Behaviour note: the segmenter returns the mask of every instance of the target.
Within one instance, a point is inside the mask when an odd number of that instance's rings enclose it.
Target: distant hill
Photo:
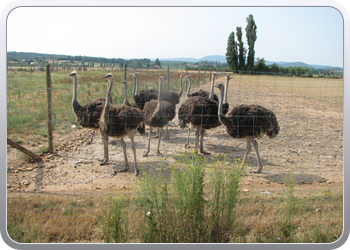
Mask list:
[[[211,61],[215,62],[217,61],[221,63],[226,63],[226,58],[225,56],[217,55],[210,55],[212,56],[207,56],[200,58],[199,59],[190,57],[188,58],[183,57],[175,58],[159,58],[160,61],[175,61],[188,62],[192,62],[207,61]]]
[[[342,71],[344,69],[341,67],[337,67],[324,65],[320,65],[308,64],[301,62],[290,62],[282,61],[278,62],[268,61],[265,60],[266,65],[271,65],[274,63],[282,67],[299,67],[312,68],[317,70],[320,69],[325,69],[325,70],[329,69]],[[221,55],[209,55],[211,56],[206,56],[198,59],[194,58],[163,58],[158,60],[163,61],[174,61],[189,62],[193,63],[194,62],[205,61],[209,61],[216,62],[217,61],[221,63],[226,63],[226,57]]]
[[[282,67],[299,67],[312,68],[316,70],[321,69],[323,69],[328,70],[326,69],[338,70],[342,71],[344,69],[341,67],[337,67],[324,65],[320,65],[308,64],[301,62],[289,62],[281,61],[279,62],[265,61],[266,65],[271,65],[274,63]]]
[[[113,58],[111,59],[99,57],[77,56],[63,55],[51,54],[47,54],[31,52],[19,52],[11,51],[7,53],[8,59],[28,59],[26,60],[33,59],[53,59],[57,60],[61,59],[82,61],[83,60],[87,61],[106,62],[118,63],[121,61],[127,60],[129,59]],[[307,64],[302,62],[289,62],[281,61],[277,62],[269,61],[265,60],[266,65],[270,65],[274,63],[282,67],[301,67],[312,68],[316,70],[320,69],[324,70],[343,71],[343,67],[337,67],[322,65]],[[169,58],[159,58],[160,61],[185,62],[194,63],[202,61],[210,61],[215,62],[226,63],[226,57],[221,55],[210,55],[200,58],[187,57]],[[146,59],[149,60],[155,61],[155,59]],[[134,58],[129,60],[134,60]]]

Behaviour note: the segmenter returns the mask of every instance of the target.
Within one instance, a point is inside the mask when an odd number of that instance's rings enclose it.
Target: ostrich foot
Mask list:
[[[163,156],[163,154],[162,154],[158,151],[156,152],[158,156]]]
[[[187,149],[189,149],[190,148],[188,144],[186,142],[185,147]]]
[[[109,163],[108,164],[108,159],[99,159],[97,160],[101,162],[100,165],[108,165]]]
[[[255,170],[251,170],[250,173],[261,173],[261,170],[259,169]]]
[[[87,141],[89,142],[86,142],[85,146],[92,144],[92,141]]]
[[[115,140],[112,141],[111,142],[110,140],[109,145],[115,145],[113,146],[117,145],[117,141]]]
[[[129,166],[126,166],[124,169],[120,170],[114,171],[113,175],[117,175],[118,172],[127,172],[129,170]]]
[[[135,176],[138,176],[139,174],[139,170],[137,169],[136,168],[134,174],[135,172]]]
[[[212,154],[203,150],[200,150],[200,154],[201,153],[205,155],[210,155]]]
[[[149,152],[147,152],[142,156],[144,157],[148,156]]]

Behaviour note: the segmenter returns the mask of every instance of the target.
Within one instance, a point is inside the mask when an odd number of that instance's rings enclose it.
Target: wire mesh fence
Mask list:
[[[241,104],[260,105],[270,110],[276,115],[280,128],[278,135],[272,139],[265,137],[257,139],[262,168],[261,173],[250,173],[259,166],[254,150],[242,161],[246,151],[247,139],[232,139],[223,123],[203,131],[203,149],[211,154],[201,154],[199,138],[198,150],[194,150],[197,136],[196,128],[189,132],[189,124],[183,128],[179,127],[178,110],[187,99],[188,78],[182,78],[183,94],[175,109],[176,115],[168,124],[169,139],[165,132],[159,142],[158,154],[158,139],[149,136],[149,125],[143,135],[135,135],[136,157],[140,175],[134,176],[135,166],[131,140],[125,136],[126,154],[130,168],[125,172],[114,172],[124,168],[125,160],[122,145],[119,140],[111,137],[108,143],[109,162],[105,165],[100,164],[104,157],[103,137],[97,129],[90,144],[92,130],[84,128],[76,122],[76,115],[73,110],[73,80],[68,70],[51,68],[53,153],[49,153],[49,145],[46,76],[45,72],[9,71],[7,81],[7,128],[8,138],[41,157],[42,161],[36,161],[11,146],[7,147],[7,189],[8,215],[7,220],[9,237],[18,242],[333,242],[341,236],[343,219],[343,149],[343,80],[319,77],[296,77],[288,75],[250,74],[233,73],[228,86],[227,100],[230,110]],[[158,89],[158,78],[164,76],[163,89],[168,89],[177,93],[181,88],[180,75],[191,75],[191,93],[200,89],[210,92],[212,88],[212,72],[170,70],[168,75],[168,70],[128,70],[124,77],[124,70],[112,69],[78,71],[77,98],[82,105],[98,97],[106,98],[108,86],[103,76],[113,72],[114,83],[111,95],[114,104],[121,104],[124,99],[123,79],[127,81],[127,96],[129,103],[134,104],[134,73],[139,72],[139,89]],[[224,83],[227,72],[216,72],[215,84]],[[214,87],[214,93],[220,98],[220,91]],[[150,153],[144,157],[150,140]]]

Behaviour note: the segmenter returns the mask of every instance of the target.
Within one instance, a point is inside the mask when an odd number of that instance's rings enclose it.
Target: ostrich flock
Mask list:
[[[108,164],[108,143],[109,137],[119,140],[122,146],[124,155],[124,168],[113,173],[115,175],[119,172],[126,172],[129,168],[124,137],[128,136],[131,141],[135,164],[135,175],[139,175],[134,138],[135,131],[141,134],[145,133],[145,125],[149,126],[148,151],[142,156],[146,157],[150,151],[150,144],[153,127],[157,130],[156,137],[158,137],[157,155],[162,156],[159,150],[163,129],[166,128],[166,138],[169,138],[168,129],[168,123],[174,119],[177,111],[180,129],[188,128],[188,134],[185,148],[189,148],[189,138],[191,130],[196,130],[195,149],[197,149],[200,140],[199,152],[203,154],[211,154],[203,150],[203,138],[206,130],[225,125],[227,134],[234,138],[247,140],[247,146],[243,161],[245,161],[252,147],[255,151],[258,165],[258,169],[250,172],[260,173],[263,167],[259,156],[257,139],[265,135],[273,139],[279,132],[280,127],[275,114],[267,108],[253,104],[249,105],[243,104],[233,107],[229,112],[229,105],[227,101],[228,85],[233,76],[226,74],[225,85],[221,83],[215,85],[215,78],[217,74],[213,72],[210,92],[200,90],[191,94],[191,76],[180,75],[180,92],[162,90],[163,76],[159,77],[159,89],[151,89],[139,90],[139,73],[133,73],[134,88],[133,93],[134,105],[130,104],[127,98],[127,82],[123,81],[124,89],[124,99],[123,104],[113,104],[111,93],[114,82],[114,75],[110,73],[102,77],[107,79],[107,91],[106,98],[97,98],[83,106],[78,103],[77,96],[78,74],[74,71],[70,75],[73,79],[73,95],[72,106],[78,122],[83,128],[89,128],[93,130],[89,144],[93,141],[95,130],[99,130],[102,137],[104,155],[100,165]],[[180,103],[183,90],[182,81],[185,76],[189,81],[187,92],[187,98],[184,102]],[[214,86],[220,90],[219,99],[214,93]],[[178,109],[175,107],[179,104]]]

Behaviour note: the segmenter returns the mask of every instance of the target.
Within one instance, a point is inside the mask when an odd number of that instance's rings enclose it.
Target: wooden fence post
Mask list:
[[[124,81],[126,81],[127,77],[127,64],[124,64]]]
[[[51,69],[50,64],[47,64],[46,68],[46,72],[47,90],[47,99],[48,117],[48,135],[49,147],[49,151],[52,155],[53,153],[53,141],[52,122],[52,106],[51,87]]]
[[[13,147],[21,151],[34,159],[38,161],[42,161],[41,157],[40,157],[37,155],[26,149],[20,145],[8,138],[7,139],[7,144],[8,144]]]

